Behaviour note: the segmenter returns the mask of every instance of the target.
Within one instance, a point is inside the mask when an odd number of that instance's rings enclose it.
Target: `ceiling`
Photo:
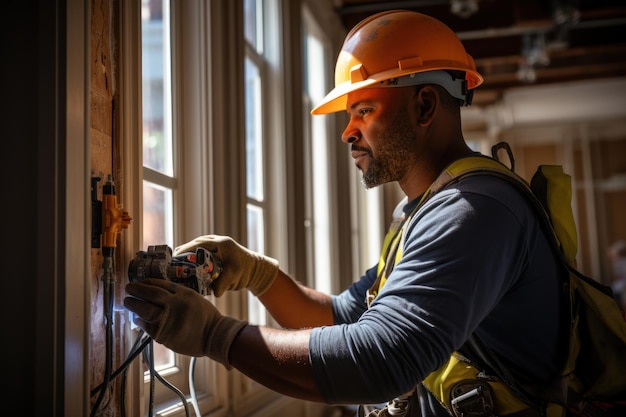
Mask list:
[[[520,86],[553,84],[559,82],[597,80],[626,76],[626,2],[622,0],[417,0],[409,1],[335,0],[336,11],[348,30],[368,15],[391,9],[404,9],[417,11],[437,18],[453,29],[463,42],[468,53],[474,58],[478,70],[486,80],[475,92],[473,106],[485,107],[500,100],[505,90]]]

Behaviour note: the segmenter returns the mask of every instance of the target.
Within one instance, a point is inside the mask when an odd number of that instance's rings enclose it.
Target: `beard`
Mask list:
[[[407,172],[410,165],[415,162],[415,151],[416,147],[414,131],[412,126],[410,125],[408,111],[404,108],[397,115],[391,124],[389,129],[376,137],[377,151],[377,156],[374,157],[372,151],[368,149],[369,161],[367,169],[362,176],[362,182],[365,188],[369,189],[385,183],[397,181],[404,177]]]

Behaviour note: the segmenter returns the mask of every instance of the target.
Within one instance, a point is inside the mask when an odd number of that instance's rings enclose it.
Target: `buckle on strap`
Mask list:
[[[463,380],[458,382],[451,387],[450,394],[451,405],[452,411],[455,417],[495,417],[495,399],[492,387],[487,382],[478,380]]]
[[[387,407],[387,413],[391,416],[396,416],[403,417],[407,414],[409,407],[409,396],[401,396],[403,397],[398,397],[388,402]]]
[[[376,406],[364,405],[360,405],[357,411],[356,417],[408,417],[411,405],[410,402],[411,397],[415,394],[415,389],[414,389],[406,393],[389,401],[381,408],[376,408]]]
[[[365,299],[367,307],[369,308],[371,304],[376,297],[377,294],[370,289],[368,289],[366,293],[366,295]]]

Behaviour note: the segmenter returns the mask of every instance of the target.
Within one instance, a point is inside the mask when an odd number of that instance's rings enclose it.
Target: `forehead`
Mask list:
[[[364,104],[378,106],[384,106],[397,105],[403,102],[413,88],[409,87],[379,87],[377,88],[365,88],[354,91],[348,94],[347,98],[346,109],[349,112],[360,105]]]

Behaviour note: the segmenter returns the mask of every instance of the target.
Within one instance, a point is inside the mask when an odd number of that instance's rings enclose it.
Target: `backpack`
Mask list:
[[[568,272],[568,276],[563,285],[568,303],[569,329],[564,329],[568,349],[561,372],[550,387],[538,387],[524,386],[513,379],[507,370],[478,338],[474,337],[468,343],[484,364],[491,368],[521,399],[544,410],[547,404],[556,404],[566,409],[569,415],[584,416],[626,416],[626,319],[610,288],[584,275],[576,269],[575,257],[578,247],[576,228],[571,207],[571,178],[557,165],[540,165],[529,184],[513,172],[514,162],[509,145],[503,142],[492,147],[493,158],[482,156],[463,158],[450,165],[431,187],[430,195],[470,175],[495,175],[508,181],[524,194],[535,208],[547,233],[552,239],[553,247]],[[498,160],[499,149],[506,149],[511,167],[510,169]]]

